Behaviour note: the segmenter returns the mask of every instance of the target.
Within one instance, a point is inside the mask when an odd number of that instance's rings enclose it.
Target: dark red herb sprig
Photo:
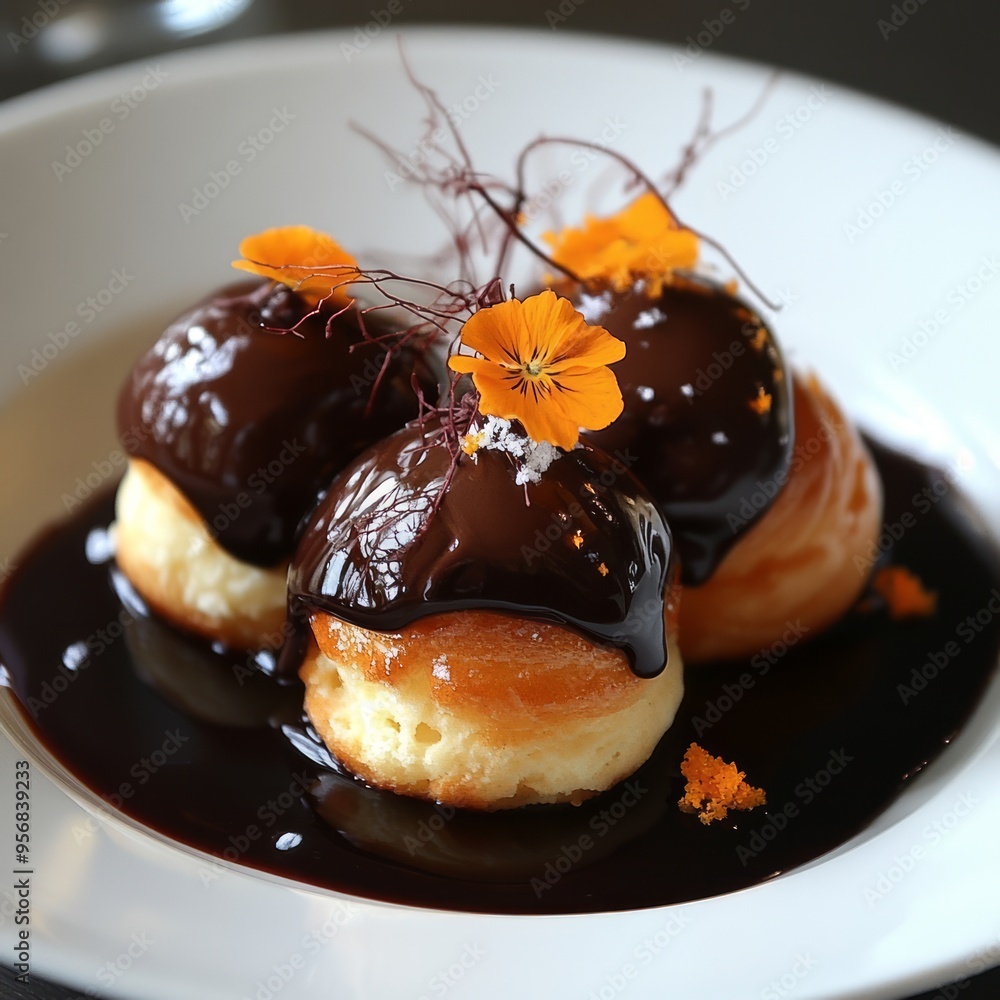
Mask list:
[[[778,77],[773,74],[746,113],[722,127],[713,127],[714,95],[709,87],[703,92],[701,112],[692,137],[683,148],[679,162],[657,183],[627,156],[597,143],[564,136],[540,136],[526,145],[516,158],[514,183],[477,170],[459,131],[436,92],[418,79],[399,40],[400,56],[406,75],[425,104],[424,130],[418,146],[424,155],[417,164],[409,161],[403,152],[355,122],[351,126],[383,152],[390,164],[405,169],[406,180],[422,189],[429,203],[451,232],[451,244],[439,258],[457,254],[463,280],[476,284],[471,254],[472,241],[477,237],[485,252],[495,238],[499,243],[494,274],[504,274],[513,244],[521,244],[549,269],[576,283],[582,283],[578,274],[557,262],[524,232],[519,217],[530,200],[526,180],[527,163],[533,153],[546,146],[565,145],[607,156],[627,172],[626,191],[642,186],[655,195],[678,226],[687,229],[722,257],[754,295],[772,310],[781,309],[759,287],[721,242],[682,221],[668,200],[682,186],[690,172],[714,144],[742,128],[760,113]],[[492,232],[482,213],[483,206],[499,225],[499,236]],[[449,138],[452,148],[434,138],[442,134]],[[463,218],[461,207],[466,207],[467,217]]]
[[[369,395],[368,407],[370,411],[393,356],[407,346],[426,353],[436,343],[447,340],[449,351],[459,336],[462,324],[477,310],[503,301],[505,297],[502,281],[495,277],[479,288],[462,279],[445,285],[426,279],[407,276],[387,269],[365,269],[338,264],[313,268],[305,278],[320,277],[333,278],[329,292],[289,327],[265,326],[267,332],[302,336],[301,326],[314,317],[323,318],[327,337],[332,336],[334,322],[352,309],[357,317],[362,339],[351,347],[352,352],[365,344],[377,345],[382,351],[382,361]],[[367,316],[389,310],[407,312],[413,321],[376,334],[365,321]],[[376,294],[379,300],[367,304],[350,297],[340,304],[336,292],[348,287],[369,286]],[[427,302],[404,295],[398,286],[433,294]],[[426,403],[421,390],[417,397],[422,407]]]

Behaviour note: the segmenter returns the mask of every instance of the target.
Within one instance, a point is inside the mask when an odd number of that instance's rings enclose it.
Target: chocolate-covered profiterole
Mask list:
[[[473,457],[462,457],[444,495],[440,495],[453,460],[434,425],[411,425],[359,456],[335,481],[304,531],[289,571],[289,613],[300,621],[309,610],[323,611],[364,628],[391,632],[423,616],[465,609],[492,609],[566,625],[596,642],[622,648],[636,674],[645,677],[659,675],[666,663],[664,595],[672,569],[670,533],[649,494],[620,462],[588,444],[558,456],[535,484],[517,485],[509,455],[481,448]]]
[[[124,606],[134,621],[120,638],[81,663],[67,656],[122,617],[126,590],[110,585],[108,564],[89,540],[114,518],[111,494],[86,502],[16,559],[17,566],[0,591],[0,658],[11,695],[35,738],[102,801],[178,843],[304,884],[394,903],[481,913],[598,913],[679,904],[768,882],[884,825],[872,821],[906,789],[916,802],[934,793],[934,769],[960,767],[963,751],[954,742],[997,673],[1000,615],[960,646],[961,657],[917,689],[933,668],[927,654],[956,641],[955,624],[983,607],[1000,583],[1000,562],[988,531],[958,489],[948,489],[894,546],[891,557],[939,590],[939,613],[928,619],[900,622],[883,613],[851,611],[837,629],[796,644],[762,673],[750,659],[687,674],[684,704],[655,753],[633,779],[645,793],[623,810],[628,783],[581,804],[489,813],[454,810],[365,786],[338,770],[316,735],[300,721],[301,688],[246,668],[246,653],[221,652],[150,619],[130,600]],[[677,764],[692,741],[710,741],[712,747],[734,754],[777,806],[795,802],[794,818],[759,851],[747,846],[774,827],[774,813],[735,813],[708,828],[674,806],[683,788]],[[945,473],[876,446],[874,453],[886,491],[885,523],[896,523]],[[180,753],[122,802],[122,776],[178,727],[186,738]],[[235,852],[231,840],[279,790],[299,789],[277,823]],[[803,781],[825,771],[832,750],[854,757],[819,795],[803,796]],[[744,670],[756,680],[705,732],[705,715]],[[538,878],[583,836],[593,845],[540,892]],[[411,847],[424,823],[436,836]]]
[[[260,566],[274,566],[291,555],[298,527],[330,480],[354,455],[414,417],[418,408],[409,377],[415,368],[429,387],[422,357],[410,348],[397,351],[377,389],[369,415],[366,410],[385,351],[378,344],[364,343],[358,322],[351,309],[330,320],[330,312],[307,316],[312,308],[290,288],[267,280],[236,283],[210,296],[173,322],[149,351],[135,365],[118,398],[118,427],[133,457],[146,459],[174,484],[199,513],[222,547],[238,559]],[[296,333],[272,332],[295,326]]]
[[[619,451],[635,459],[630,468],[649,489],[672,529],[685,585],[704,583],[735,541],[768,507],[771,499],[760,485],[774,482],[776,493],[790,462],[793,432],[789,377],[773,335],[753,309],[721,288],[703,281],[678,278],[655,298],[649,298],[638,283],[627,295],[608,290],[574,295],[574,301],[589,323],[599,324],[628,345],[625,358],[613,367],[625,402],[623,414],[605,430],[589,434],[590,440],[608,452]]]

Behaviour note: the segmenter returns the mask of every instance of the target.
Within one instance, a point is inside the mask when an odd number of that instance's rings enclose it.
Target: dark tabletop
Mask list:
[[[567,18],[556,25],[560,32],[590,32],[685,44],[728,8],[738,12],[712,41],[712,52],[728,53],[824,77],[908,106],[1000,145],[1000,113],[997,109],[997,49],[1000,38],[1000,5],[993,0],[854,0],[672,0],[508,0],[458,5],[442,0],[405,0],[394,25],[405,30],[405,23],[499,24],[551,31],[549,10]],[[220,34],[206,36],[203,41],[266,33],[362,25],[385,0],[258,0],[249,13]],[[0,43],[0,98],[10,97],[56,78],[59,74],[33,60],[29,49],[13,54]],[[1000,1000],[1000,968],[924,994],[913,1000]],[[79,994],[35,979],[29,988],[17,986],[9,969],[0,967],[0,997],[70,1000]],[[19,16],[42,7],[31,0],[1,0],[0,23],[5,35],[14,8]],[[118,54],[142,56],[157,49],[156,42],[144,50]],[[996,205],[998,192],[982,193]]]

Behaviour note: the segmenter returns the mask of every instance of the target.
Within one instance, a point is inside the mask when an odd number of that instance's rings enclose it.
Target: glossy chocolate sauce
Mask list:
[[[793,433],[789,379],[774,337],[759,316],[744,303],[717,286],[691,281],[666,286],[659,298],[649,299],[639,286],[625,294],[610,292],[574,296],[574,302],[590,323],[601,325],[628,345],[625,358],[613,366],[625,403],[624,413],[608,429],[587,435],[599,447],[627,458],[633,471],[654,496],[672,530],[680,558],[684,583],[704,583],[735,541],[768,509],[749,509],[744,498],[789,467]],[[729,515],[740,517],[735,531]]]
[[[434,394],[422,357],[408,348],[395,352],[366,412],[386,350],[364,339],[355,314],[307,316],[311,309],[292,289],[265,280],[237,283],[212,295],[173,322],[134,367],[118,401],[118,430],[129,454],[147,460],[174,483],[197,510],[222,547],[241,560],[267,567],[289,558],[301,520],[311,512],[322,490],[349,459],[417,415],[417,402],[409,380],[415,369],[432,399]]]
[[[294,618],[319,609],[362,627],[392,632],[420,617],[465,609],[492,609],[568,625],[594,641],[622,648],[638,676],[656,676],[667,664],[663,597],[671,567],[671,534],[644,488],[622,464],[588,444],[558,456],[538,482],[517,486],[513,461],[505,452],[480,448],[472,458],[463,455],[436,510],[454,462],[435,425],[412,425],[359,456],[333,484],[303,532],[289,571],[289,604]]]
[[[893,623],[881,609],[851,614],[833,630],[812,641],[777,645],[748,662],[687,670],[687,692],[676,721],[648,762],[630,779],[582,806],[535,807],[494,815],[462,812],[370,789],[338,770],[301,717],[301,687],[276,683],[268,661],[223,656],[147,617],[107,559],[102,531],[113,515],[110,494],[49,533],[21,558],[0,599],[0,656],[9,683],[42,743],[97,793],[153,829],[218,856],[300,881],[388,901],[461,910],[507,913],[595,912],[656,906],[716,895],[760,883],[827,852],[864,829],[953,738],[994,676],[1000,642],[1000,617],[980,611],[1000,604],[1000,559],[959,496],[941,492],[942,476],[877,447],[873,450],[886,485],[886,522],[897,523],[906,511],[915,519],[888,555],[939,593],[938,613],[932,618]],[[769,805],[706,827],[678,809],[680,759],[691,740],[745,768],[749,781],[766,789]]]

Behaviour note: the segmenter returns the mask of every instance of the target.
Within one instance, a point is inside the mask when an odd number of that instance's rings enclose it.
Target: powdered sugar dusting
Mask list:
[[[505,452],[515,459],[518,467],[515,479],[517,485],[540,482],[542,476],[560,453],[556,447],[548,442],[535,442],[524,434],[513,431],[511,421],[491,415],[487,417],[482,429],[475,434],[475,441],[478,448]]]
[[[663,311],[656,307],[652,307],[639,313],[633,324],[635,329],[648,329],[666,321],[668,317]]]

